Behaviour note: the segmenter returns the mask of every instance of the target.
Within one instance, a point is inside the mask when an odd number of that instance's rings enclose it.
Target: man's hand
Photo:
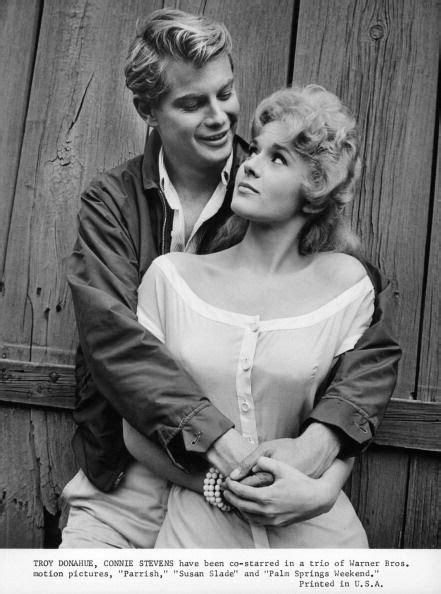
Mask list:
[[[250,454],[246,456],[230,475],[232,479],[238,481],[258,470],[256,464],[260,455],[286,463],[312,478],[318,478],[332,465],[340,450],[340,441],[338,435],[329,427],[320,423],[313,423],[307,427],[304,433],[297,438],[293,439],[288,438],[269,441],[263,443]]]
[[[237,431],[235,429],[231,429],[214,442],[207,452],[207,460],[214,466],[225,476],[229,475],[233,469],[237,467],[254,450],[254,446]],[[272,475],[264,472],[257,472],[259,473],[245,479],[245,483],[255,487],[268,485],[274,481]]]

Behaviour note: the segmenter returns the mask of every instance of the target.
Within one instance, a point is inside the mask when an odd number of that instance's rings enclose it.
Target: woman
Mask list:
[[[278,91],[258,105],[253,124],[253,141],[249,156],[237,174],[232,210],[239,218],[231,222],[242,232],[244,223],[247,227],[243,240],[233,247],[207,256],[173,253],[156,259],[146,274],[139,289],[138,319],[169,348],[219,409],[235,422],[235,426],[254,448],[260,441],[295,437],[313,405],[315,393],[338,355],[351,348],[369,325],[373,309],[374,290],[361,263],[343,252],[354,248],[354,239],[344,222],[342,207],[351,199],[359,170],[358,152],[354,120],[336,97],[314,84],[304,88]],[[209,486],[203,498],[202,475],[182,475],[165,458],[148,455],[147,441],[125,422],[125,443],[134,456],[161,476],[175,483],[170,491],[167,515],[157,538],[157,547],[367,547],[366,535],[350,503],[341,489],[351,469],[351,461],[337,460],[320,479],[312,479],[286,465],[262,458],[256,468],[274,473],[275,485],[259,488],[243,485],[228,478],[223,496],[219,493],[220,487]],[[261,503],[269,489],[272,501],[270,506]],[[217,471],[209,482],[221,485]],[[242,513],[227,511],[229,502]],[[218,498],[209,497],[216,487]]]

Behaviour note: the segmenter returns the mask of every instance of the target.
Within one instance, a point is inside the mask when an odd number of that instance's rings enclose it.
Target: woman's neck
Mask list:
[[[234,256],[236,264],[243,266],[258,273],[265,274],[287,273],[298,272],[311,263],[312,256],[303,256],[299,253],[298,244],[300,232],[305,222],[302,217],[297,217],[285,224],[274,226],[264,225],[251,222],[243,240],[236,246]]]

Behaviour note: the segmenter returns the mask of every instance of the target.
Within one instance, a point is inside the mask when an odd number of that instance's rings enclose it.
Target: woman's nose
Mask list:
[[[251,175],[257,177],[258,175],[258,156],[257,154],[253,154],[248,157],[244,163],[244,170],[247,175]]]

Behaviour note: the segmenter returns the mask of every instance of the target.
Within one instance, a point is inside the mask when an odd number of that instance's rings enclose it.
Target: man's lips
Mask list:
[[[230,129],[225,130],[225,131],[218,133],[205,136],[199,136],[198,139],[203,142],[215,142],[220,141],[225,139]]]

